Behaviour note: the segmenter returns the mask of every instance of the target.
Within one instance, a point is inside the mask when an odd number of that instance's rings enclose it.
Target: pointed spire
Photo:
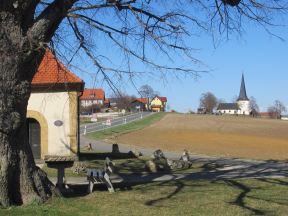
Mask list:
[[[244,78],[244,74],[242,72],[242,77],[240,91],[238,99],[238,101],[241,100],[249,100],[249,98],[247,96],[246,91]]]

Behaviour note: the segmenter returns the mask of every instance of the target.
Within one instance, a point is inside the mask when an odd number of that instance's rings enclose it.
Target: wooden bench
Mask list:
[[[49,168],[52,168],[57,169],[57,182],[56,186],[60,189],[64,189],[65,187],[64,180],[65,182],[65,168],[69,168],[73,166],[75,159],[75,157],[67,156],[45,156],[44,159],[45,162]]]
[[[89,182],[88,189],[88,193],[92,193],[94,185],[95,184],[99,183],[103,183],[106,185],[109,192],[115,192],[115,191],[110,179],[110,175],[113,173],[114,169],[114,163],[107,157],[105,160],[103,169],[87,169],[87,179]]]

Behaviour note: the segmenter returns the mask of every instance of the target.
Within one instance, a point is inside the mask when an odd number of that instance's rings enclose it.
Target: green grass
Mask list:
[[[246,215],[287,215],[288,209],[288,178],[284,179],[268,179],[213,181],[203,181],[198,180],[190,181],[174,181],[124,186],[120,185],[116,186],[116,193],[111,193],[99,189],[88,195],[83,194],[76,197],[68,198],[56,198],[45,204],[34,204],[22,207],[14,207],[7,209],[0,209],[0,215],[70,215],[106,215],[197,215],[229,216]]]
[[[144,118],[140,120],[135,121],[124,125],[118,126],[100,131],[87,134],[86,136],[91,139],[98,140],[102,140],[112,136],[118,135],[126,133],[133,131],[142,129],[158,121],[166,115],[167,114],[163,112],[159,112]]]

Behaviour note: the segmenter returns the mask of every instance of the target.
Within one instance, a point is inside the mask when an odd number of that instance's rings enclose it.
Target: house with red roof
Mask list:
[[[93,106],[91,105],[96,105],[103,106],[105,104],[105,100],[107,104],[108,102],[105,98],[105,93],[103,89],[99,88],[96,88],[92,89],[84,89],[83,94],[80,98],[81,104],[81,106],[86,107]]]
[[[130,107],[132,111],[147,111],[149,106],[149,99],[147,98],[137,98],[130,103]]]
[[[79,135],[78,130],[79,126],[78,115],[79,99],[84,88],[84,82],[78,77],[66,68],[55,56],[48,48],[44,56],[32,81],[31,94],[28,102],[27,113],[27,123],[29,134],[29,140],[32,150],[35,159],[43,159],[46,155],[73,156],[79,152]]]
[[[151,100],[150,105],[151,112],[152,111],[157,112],[164,111],[166,110],[167,98],[167,97],[156,96]]]

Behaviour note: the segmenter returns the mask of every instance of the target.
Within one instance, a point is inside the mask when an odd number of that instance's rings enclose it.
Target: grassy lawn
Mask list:
[[[166,113],[162,112],[160,112],[144,118],[140,120],[134,121],[130,123],[123,125],[111,128],[96,132],[90,133],[86,135],[88,138],[96,140],[100,140],[105,139],[112,136],[115,136],[133,131],[142,129],[158,121],[166,115]]]
[[[7,209],[0,209],[0,215],[99,215],[206,215],[233,216],[240,215],[287,215],[288,209],[288,179],[255,179],[253,180],[201,181],[174,181],[134,185],[117,185],[115,193],[109,193],[104,190],[95,190],[91,195],[83,194],[79,194],[74,197],[66,198],[56,198],[45,204],[34,204],[23,207],[14,207]]]

